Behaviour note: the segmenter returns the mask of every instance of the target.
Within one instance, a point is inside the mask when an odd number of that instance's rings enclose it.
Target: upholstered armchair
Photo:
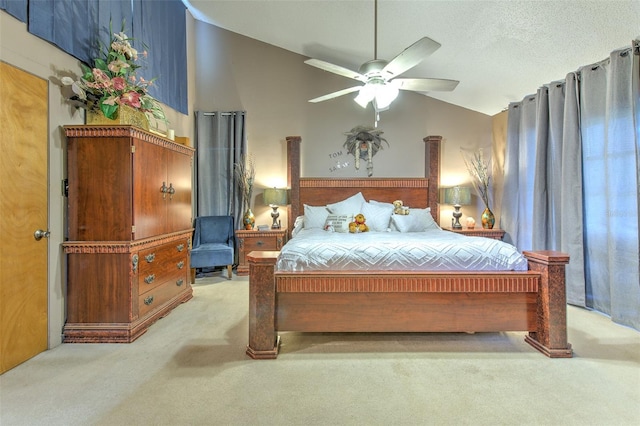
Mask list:
[[[192,284],[195,280],[195,275],[196,269],[201,268],[227,265],[228,279],[232,279],[232,269],[234,261],[234,220],[232,216],[202,216],[195,219],[195,229],[191,254],[191,272]]]

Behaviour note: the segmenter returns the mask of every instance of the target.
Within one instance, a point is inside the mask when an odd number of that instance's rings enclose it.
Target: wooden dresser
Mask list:
[[[144,333],[152,323],[168,314],[173,308],[193,297],[189,277],[189,262],[193,221],[191,204],[193,149],[132,126],[65,126],[67,145],[68,240],[63,245],[67,258],[67,317],[63,332],[63,342],[131,342]]]

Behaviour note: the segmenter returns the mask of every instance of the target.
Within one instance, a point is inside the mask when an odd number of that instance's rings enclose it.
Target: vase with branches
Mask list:
[[[485,160],[482,149],[475,152],[469,152],[461,151],[462,156],[466,167],[472,179],[472,184],[485,205],[485,209],[481,217],[483,228],[492,229],[495,223],[495,217],[490,208],[489,194],[491,177],[490,160]]]
[[[250,207],[255,179],[255,165],[252,157],[246,155],[242,155],[240,161],[234,164],[234,171],[235,179],[241,194],[244,210],[243,220],[244,228],[250,230],[254,228],[255,224],[255,217]]]

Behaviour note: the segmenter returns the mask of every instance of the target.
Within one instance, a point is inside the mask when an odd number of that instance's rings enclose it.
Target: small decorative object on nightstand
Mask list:
[[[279,216],[278,207],[280,206],[284,206],[288,204],[288,193],[287,189],[279,188],[268,188],[264,190],[263,195],[264,204],[269,205],[273,210],[271,214],[273,221],[271,228],[274,229],[281,229],[280,221],[278,220]]]
[[[265,231],[247,230],[236,230],[236,237],[238,241],[238,261],[237,276],[249,275],[249,264],[246,257],[251,251],[279,251],[287,240],[287,229],[282,230],[269,230]]]
[[[460,224],[459,220],[462,215],[460,208],[463,205],[470,204],[471,200],[470,189],[465,187],[456,186],[451,188],[445,188],[441,198],[443,203],[446,204],[453,205],[455,210],[453,212],[452,229],[462,229],[462,225]]]
[[[498,240],[502,240],[505,232],[504,230],[495,228],[491,229],[481,228],[468,229],[464,229],[442,228],[444,229],[453,232],[469,236],[479,236]]]

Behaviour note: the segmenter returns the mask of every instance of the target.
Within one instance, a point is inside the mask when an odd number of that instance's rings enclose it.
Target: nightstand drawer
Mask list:
[[[262,236],[258,238],[246,238],[245,240],[244,249],[246,253],[256,250],[257,251],[277,250],[277,240],[276,236]]]

